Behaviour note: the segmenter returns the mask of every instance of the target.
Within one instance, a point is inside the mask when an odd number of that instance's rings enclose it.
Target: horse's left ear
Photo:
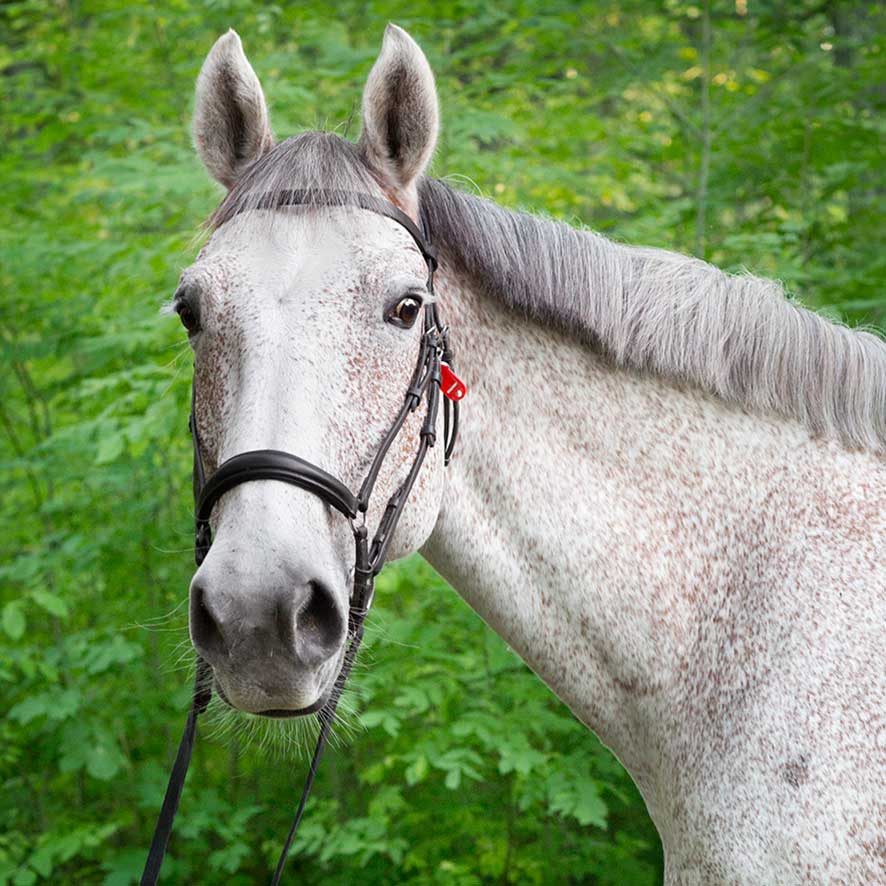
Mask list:
[[[439,113],[433,73],[424,54],[417,44],[405,31],[390,23],[386,29],[380,54],[368,77],[362,100],[363,131],[360,140],[360,147],[366,160],[388,186],[409,205],[414,203],[416,181],[427,167],[436,144],[439,125]]]

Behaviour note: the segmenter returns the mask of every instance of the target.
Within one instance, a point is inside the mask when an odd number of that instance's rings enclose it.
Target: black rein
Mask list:
[[[375,579],[385,563],[388,545],[429,448],[435,445],[443,366],[453,368],[447,330],[439,321],[433,286],[438,256],[428,241],[424,218],[420,229],[404,212],[385,200],[357,192],[318,190],[288,190],[262,196],[257,209],[276,209],[294,205],[343,206],[362,208],[390,218],[406,229],[426,260],[428,300],[423,305],[424,327],[417,364],[400,410],[385,437],[356,496],[346,485],[322,469],[294,455],[276,450],[258,450],[237,454],[223,463],[207,481],[205,476],[192,390],[190,425],[194,451],[195,559],[198,566],[204,561],[212,542],[210,519],[215,503],[228,491],[241,483],[268,478],[288,483],[316,495],[348,519],[355,539],[355,566],[348,621],[348,644],[340,671],[327,700],[317,713],[320,731],[298,806],[274,873],[272,886],[279,884],[285,863],[304,810],[334,718],[335,711],[363,636],[364,622],[372,601]],[[197,719],[211,701],[213,676],[209,664],[198,658],[193,698],[141,879],[141,886],[156,885],[172,829],[195,740]],[[364,519],[381,465],[407,418],[424,400],[428,401],[418,448],[408,475],[388,501],[374,536],[370,540]],[[458,425],[458,402],[464,390],[455,398],[444,398],[444,460],[447,464],[454,448]]]

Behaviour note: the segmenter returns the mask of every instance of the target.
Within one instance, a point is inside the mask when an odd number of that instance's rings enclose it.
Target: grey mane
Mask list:
[[[458,268],[480,290],[536,320],[569,331],[606,353],[618,365],[690,384],[753,412],[773,413],[801,422],[816,434],[836,437],[848,446],[886,453],[886,344],[875,335],[835,324],[789,300],[780,284],[748,275],[729,275],[700,260],[658,249],[629,247],[566,224],[503,208],[490,201],[464,194],[439,181],[425,178],[420,185],[420,204],[445,263]],[[213,229],[256,205],[264,193],[290,188],[361,190],[383,197],[383,190],[353,144],[330,133],[305,133],[281,143],[258,159],[243,175],[209,221]]]

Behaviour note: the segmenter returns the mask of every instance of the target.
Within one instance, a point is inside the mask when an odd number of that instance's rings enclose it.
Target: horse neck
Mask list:
[[[754,571],[774,557],[802,501],[834,448],[816,442],[799,426],[744,414],[713,399],[653,377],[619,371],[579,340],[524,319],[451,278],[440,280],[442,313],[452,326],[459,371],[468,385],[456,455],[447,470],[447,486],[437,526],[422,552],[494,630],[504,638],[588,727],[617,753],[653,806],[664,770],[685,750],[680,743],[700,727],[687,713],[686,698],[700,672],[709,675],[745,610],[760,618],[757,596],[769,593]],[[829,482],[836,482],[836,472],[824,470]]]

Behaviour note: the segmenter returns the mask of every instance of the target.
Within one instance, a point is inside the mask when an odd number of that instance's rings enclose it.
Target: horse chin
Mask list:
[[[318,712],[324,708],[328,702],[332,691],[331,686],[319,694],[318,698],[309,705],[297,708],[273,708],[256,710],[251,707],[238,706],[231,701],[224,689],[218,675],[214,675],[213,683],[215,691],[220,699],[229,707],[237,712],[270,719],[291,719],[308,716]]]

